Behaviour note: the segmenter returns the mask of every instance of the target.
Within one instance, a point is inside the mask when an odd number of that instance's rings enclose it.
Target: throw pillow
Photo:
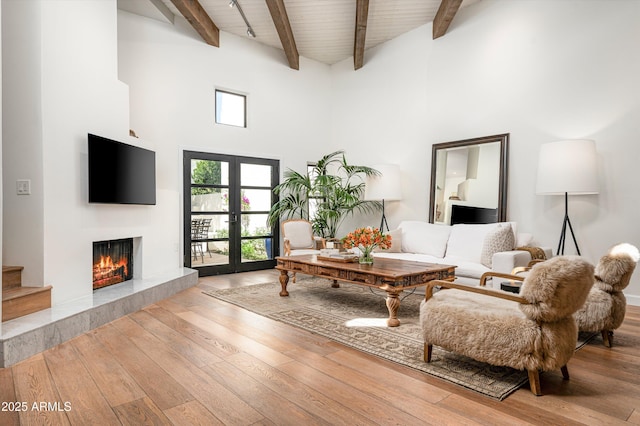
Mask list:
[[[499,224],[495,228],[488,233],[485,237],[481,254],[481,263],[488,268],[492,268],[492,258],[495,253],[513,250],[515,244],[514,237],[510,224]]]
[[[377,248],[373,251],[379,252],[394,253],[398,253],[402,252],[402,229],[396,229],[386,232],[386,234],[391,236],[391,247],[388,249],[383,249]]]
[[[481,255],[485,239],[488,234],[498,226],[495,222],[488,224],[454,224],[451,228],[451,233],[447,243],[446,252],[446,257],[453,262],[469,262],[481,264]]]

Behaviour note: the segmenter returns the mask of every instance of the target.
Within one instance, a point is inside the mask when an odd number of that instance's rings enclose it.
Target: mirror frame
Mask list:
[[[463,140],[432,144],[431,176],[429,212],[429,222],[434,224],[436,185],[436,175],[437,155],[439,150],[443,149],[454,148],[499,142],[500,146],[499,171],[498,206],[498,222],[503,222],[507,220],[507,202],[508,158],[509,133],[495,135],[475,138]]]

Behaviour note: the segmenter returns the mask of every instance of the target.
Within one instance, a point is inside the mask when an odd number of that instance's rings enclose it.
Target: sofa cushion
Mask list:
[[[456,224],[451,227],[451,233],[447,244],[446,257],[456,259],[474,262],[481,264],[481,253],[486,235],[498,225],[495,222],[490,224]]]
[[[433,256],[423,254],[409,253],[391,253],[385,251],[373,253],[375,257],[404,260],[407,261],[420,262],[429,263],[444,264],[443,259]],[[481,267],[483,265],[478,265]]]
[[[500,252],[513,250],[515,243],[511,225],[508,223],[499,223],[495,228],[489,231],[485,237],[481,253],[481,263],[488,268],[492,268],[492,259],[494,254]]]
[[[479,280],[484,273],[490,271],[491,269],[485,266],[480,263],[453,258],[447,256],[437,263],[457,266],[455,271],[456,277],[467,277]]]
[[[431,263],[445,265],[451,265],[456,266],[455,274],[457,283],[460,277],[468,277],[474,279],[473,283],[477,285],[477,280],[479,280],[483,273],[491,271],[490,269],[479,263],[461,261],[459,260],[447,258],[440,258],[433,256],[423,254],[409,253],[398,253],[376,252],[375,257],[394,259],[427,263]]]
[[[452,227],[444,225],[438,225],[422,221],[402,221],[398,228],[402,230],[402,252],[425,254],[441,258],[444,257],[447,247],[447,242],[449,238]]]

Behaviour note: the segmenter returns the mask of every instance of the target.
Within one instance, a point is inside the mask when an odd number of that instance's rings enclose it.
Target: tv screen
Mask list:
[[[156,205],[155,152],[91,134],[88,134],[88,175],[89,203],[131,204]]]
[[[451,225],[458,224],[481,224],[496,223],[498,218],[497,209],[475,207],[459,205],[453,205],[452,208],[451,221]]]

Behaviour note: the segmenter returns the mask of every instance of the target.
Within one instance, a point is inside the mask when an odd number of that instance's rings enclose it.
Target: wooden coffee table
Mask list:
[[[288,296],[287,286],[289,281],[289,272],[296,272],[334,280],[332,287],[339,287],[338,281],[343,281],[369,287],[378,288],[387,292],[386,304],[390,315],[386,324],[391,327],[399,326],[400,322],[397,317],[397,312],[400,305],[399,294],[404,290],[427,285],[431,280],[442,280],[453,281],[455,277],[455,266],[382,258],[375,258],[374,265],[361,265],[357,263],[346,263],[338,261],[319,260],[316,255],[302,255],[277,257],[276,269],[280,270],[281,296]]]

